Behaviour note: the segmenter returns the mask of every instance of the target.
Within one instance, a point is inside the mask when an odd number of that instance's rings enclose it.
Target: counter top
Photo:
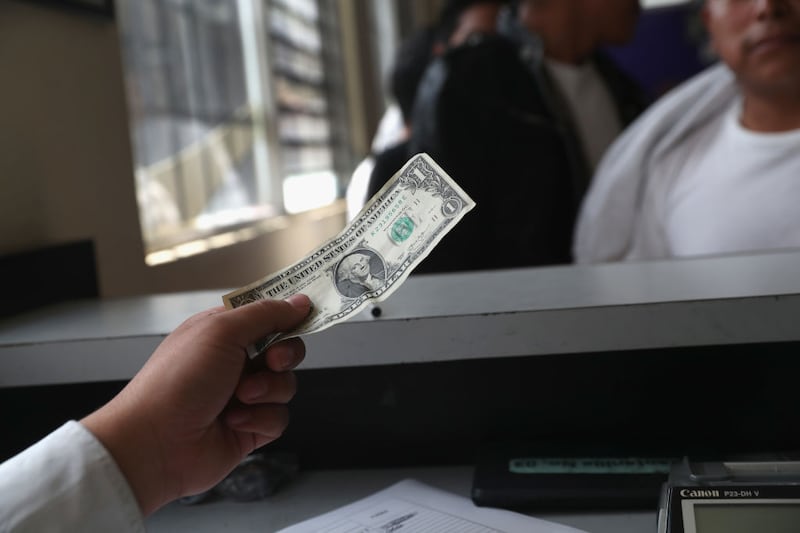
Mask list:
[[[800,339],[796,318],[800,311],[800,252],[788,252],[769,255],[526,269],[411,277],[383,304],[379,319],[365,311],[347,322],[305,337],[309,355],[301,368],[326,368],[500,357],[693,346],[796,341]],[[221,304],[223,290],[175,293],[126,298],[69,302],[0,321],[0,387],[121,380],[130,379],[162,339],[190,314]]]

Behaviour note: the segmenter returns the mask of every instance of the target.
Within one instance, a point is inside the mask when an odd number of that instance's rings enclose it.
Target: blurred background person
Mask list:
[[[527,0],[512,6],[499,16],[499,35],[480,35],[438,57],[428,69],[419,89],[413,117],[412,150],[429,152],[475,200],[478,205],[417,269],[416,273],[538,266],[571,262],[572,233],[575,217],[594,165],[613,138],[646,106],[639,88],[599,51],[603,46],[620,44],[633,36],[639,8],[637,0]],[[479,249],[480,243],[493,243],[492,252]]]
[[[616,143],[599,169],[577,225],[575,254],[579,263],[740,253],[800,246],[800,215],[794,202],[800,194],[800,5],[797,0],[705,0],[703,14],[714,49],[722,61],[666,96]]]
[[[375,154],[402,141],[405,134],[405,126],[399,106],[393,102],[389,106],[384,113],[378,126],[377,132],[373,138],[370,152],[355,168],[348,184],[345,196],[347,209],[347,221],[352,220],[363,207],[367,198],[367,190],[371,174],[375,164]]]
[[[384,137],[388,142],[377,145],[373,142],[372,153],[358,166],[351,179],[347,192],[348,219],[352,219],[370,198],[397,172],[413,153],[409,153],[409,142],[412,125],[412,113],[418,86],[430,61],[452,47],[458,47],[472,34],[496,33],[498,16],[502,7],[507,4],[508,0],[449,0],[442,6],[434,26],[419,29],[402,42],[395,57],[388,85],[393,101],[386,113],[400,118],[399,123],[394,123],[394,135]]]
[[[608,146],[645,108],[645,98],[641,89],[603,51],[604,47],[623,45],[632,39],[641,8],[638,0],[521,0],[518,7],[518,20],[526,32],[521,40],[529,67],[539,81],[554,117],[562,129],[569,134],[576,148],[572,156],[580,160],[582,182],[576,183],[579,196],[585,191],[590,177]]]
[[[411,115],[419,83],[435,52],[437,33],[436,28],[428,27],[417,31],[402,43],[397,52],[390,78],[390,91],[394,100],[400,109],[403,122],[403,133],[395,144],[384,149],[374,156],[374,165],[371,173],[364,200],[370,199],[409,159],[409,142],[411,127]]]
[[[473,35],[480,35],[493,34],[497,32],[498,18],[502,9],[509,4],[509,0],[448,0],[443,6],[437,22],[438,44],[435,52],[437,56],[442,54],[448,48],[461,46]]]

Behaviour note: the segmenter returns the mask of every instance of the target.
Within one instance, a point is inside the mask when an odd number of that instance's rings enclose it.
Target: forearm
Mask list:
[[[157,439],[146,421],[125,411],[125,397],[120,397],[86,417],[81,422],[103,445],[111,455],[127,481],[136,499],[142,514],[148,516],[160,507],[179,496],[170,490],[171,483],[167,476],[161,459],[162,455]]]

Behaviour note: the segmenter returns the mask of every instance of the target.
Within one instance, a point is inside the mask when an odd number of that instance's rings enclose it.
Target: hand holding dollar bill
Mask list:
[[[305,322],[295,330],[274,335],[248,348],[249,357],[254,357],[271,344],[280,340],[319,331],[346,320],[373,302],[383,301],[397,289],[412,271],[475,204],[469,196],[426,154],[418,154],[411,158],[367,204],[343,231],[307,256],[289,267],[223,296],[226,308],[234,308],[261,299],[284,299],[296,293],[305,293],[311,300],[314,308]]]

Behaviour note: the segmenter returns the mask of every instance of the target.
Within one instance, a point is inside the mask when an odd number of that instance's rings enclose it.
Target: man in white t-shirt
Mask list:
[[[740,253],[800,246],[800,212],[795,205],[800,193],[800,0],[705,0],[704,15],[713,46],[725,65],[712,68],[666,97],[626,133],[611,150],[598,171],[580,217],[576,235],[575,256],[579,263]]]
[[[641,10],[639,0],[521,0],[518,6],[520,23],[540,41],[542,60],[540,67],[545,71],[539,75],[550,84],[551,98],[561,100],[566,127],[574,130],[587,171],[592,174],[605,151],[623,129],[643,108],[643,97],[628,88],[621,94],[616,86],[620,83],[615,79],[610,79],[609,71],[613,65],[597,52],[601,46],[625,45],[631,40]],[[553,106],[558,110],[557,101]]]

